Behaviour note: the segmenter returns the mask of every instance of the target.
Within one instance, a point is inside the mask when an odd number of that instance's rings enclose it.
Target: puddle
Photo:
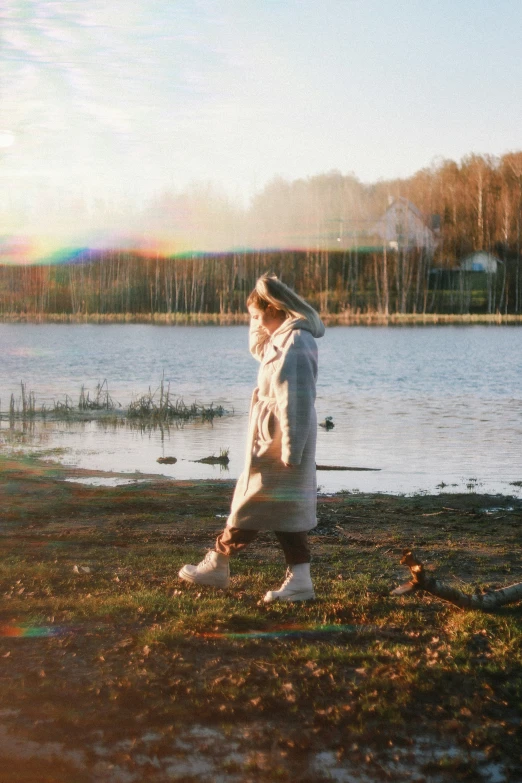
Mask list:
[[[196,724],[177,731],[147,730],[139,737],[105,742],[103,732],[98,729],[87,747],[80,750],[67,749],[61,742],[39,742],[23,737],[17,737],[0,724],[0,753],[9,758],[44,762],[59,758],[96,783],[141,783],[144,774],[156,783],[193,778],[211,780],[215,783],[242,783],[245,773],[277,771],[281,774],[302,775],[304,761],[309,772],[337,783],[376,783],[385,778],[434,783],[448,783],[450,770],[444,768],[446,760],[476,765],[476,783],[507,783],[508,776],[502,764],[488,761],[482,751],[471,751],[431,738],[416,739],[407,747],[393,747],[385,754],[376,755],[371,749],[354,745],[353,750],[366,761],[339,758],[336,749],[329,748],[308,754],[308,759],[301,759],[297,769],[285,751],[275,744],[268,750],[258,748],[253,738],[267,733],[268,724],[257,723],[242,727],[223,729]],[[11,716],[5,709],[0,714],[5,720]],[[120,761],[123,753],[127,761]]]
[[[54,742],[47,742],[41,743],[22,737],[15,736],[5,728],[5,726],[0,725],[0,755],[5,758],[22,759],[36,758],[49,761],[59,758],[68,762],[73,766],[80,769],[85,767],[86,760],[84,752],[79,750],[66,750],[62,743]],[[3,711],[3,717],[5,717],[5,711]]]
[[[448,767],[448,761],[476,764],[476,776],[472,779],[478,783],[507,783],[508,777],[501,763],[487,762],[483,751],[469,751],[450,744],[445,745],[434,740],[424,740],[416,739],[410,747],[389,749],[389,758],[385,760],[375,757],[375,761],[388,778],[395,780],[403,779],[428,783],[446,783],[452,774],[450,769],[444,770],[444,766]],[[326,750],[316,753],[310,769],[337,783],[375,783],[383,777],[379,776],[369,767],[367,771],[347,760],[340,761],[336,753],[330,750]],[[365,755],[367,750],[359,747],[359,752]],[[373,753],[368,749],[369,756],[374,757]]]
[[[480,512],[487,515],[496,514],[502,512],[511,512],[516,509],[512,506],[506,507],[491,507],[480,509]]]
[[[93,486],[99,486],[114,487],[132,484],[151,482],[151,479],[139,478],[104,477],[98,476],[90,477],[71,477],[63,479],[63,481],[71,483],[78,483]]]

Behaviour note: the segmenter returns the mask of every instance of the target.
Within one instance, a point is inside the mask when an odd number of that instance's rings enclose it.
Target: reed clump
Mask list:
[[[170,384],[166,384],[163,378],[159,387],[154,393],[149,387],[148,393],[140,396],[130,404],[127,413],[128,419],[160,424],[167,424],[174,420],[187,420],[199,418],[204,421],[212,421],[216,417],[222,417],[225,413],[223,406],[216,406],[212,403],[208,406],[194,402],[190,405],[186,405],[182,398],[173,399],[170,390]]]
[[[111,396],[107,379],[97,385],[93,396],[82,383],[77,406],[69,394],[65,394],[64,399],[52,400],[52,407],[44,402],[37,407],[35,391],[28,391],[25,383],[21,381],[21,394],[18,398],[11,393],[7,414],[2,413],[0,400],[0,419],[7,418],[11,424],[20,420],[24,422],[50,417],[55,420],[79,421],[94,420],[154,426],[167,425],[172,422],[196,420],[211,422],[217,417],[223,417],[227,412],[223,406],[212,403],[208,405],[196,402],[188,405],[180,398],[174,398],[171,393],[170,386],[163,378],[157,390],[153,392],[150,387],[147,393],[136,397],[126,409]]]
[[[90,393],[86,390],[84,385],[81,386],[80,396],[78,405],[78,409],[83,411],[88,410],[114,410],[121,405],[113,400],[109,392],[106,378],[102,383],[97,385],[96,389],[96,393],[93,399],[90,398]]]
[[[55,414],[59,414],[67,416],[75,412],[75,407],[73,402],[71,398],[66,393],[64,401],[53,401],[53,411]]]
[[[21,397],[17,400],[13,394],[11,394],[8,413],[8,417],[12,420],[18,417],[29,419],[35,416],[37,412],[36,405],[36,399],[34,391],[27,391],[27,386],[22,380],[21,385]]]
[[[34,391],[28,391],[25,383],[21,381],[21,397],[17,399],[13,393],[11,395],[9,404],[8,417],[10,422],[14,422],[17,418],[21,418],[25,421],[33,419],[39,411],[36,408],[36,399]]]

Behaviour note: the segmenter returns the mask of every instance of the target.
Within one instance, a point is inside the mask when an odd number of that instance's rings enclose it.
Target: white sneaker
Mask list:
[[[184,565],[179,572],[179,577],[186,581],[198,584],[223,588],[228,588],[230,579],[229,564],[229,557],[215,551],[209,551],[201,562],[197,565]]]
[[[264,602],[269,603],[278,600],[291,602],[309,600],[315,599],[315,594],[310,575],[310,563],[305,563],[288,567],[285,579],[280,589],[276,591],[268,591],[264,597]]]

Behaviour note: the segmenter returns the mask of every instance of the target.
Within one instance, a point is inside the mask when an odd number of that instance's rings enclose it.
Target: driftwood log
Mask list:
[[[399,596],[411,593],[418,590],[422,590],[462,608],[477,609],[483,611],[493,611],[502,606],[522,600],[522,581],[504,588],[469,595],[440,581],[433,573],[427,573],[422,563],[414,555],[410,549],[405,549],[400,563],[409,567],[412,579],[391,591],[391,595]]]

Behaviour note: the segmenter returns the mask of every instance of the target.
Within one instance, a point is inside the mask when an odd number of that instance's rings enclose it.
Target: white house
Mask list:
[[[390,249],[425,249],[433,253],[437,244],[437,238],[434,232],[426,223],[419,209],[406,198],[400,197],[392,202],[386,211],[373,227],[371,233],[379,237],[382,242],[387,244]]]
[[[465,257],[460,264],[460,269],[464,271],[480,272],[484,272],[488,274],[495,274],[498,268],[498,264],[502,262],[496,257],[490,253],[485,251],[477,251]]]

